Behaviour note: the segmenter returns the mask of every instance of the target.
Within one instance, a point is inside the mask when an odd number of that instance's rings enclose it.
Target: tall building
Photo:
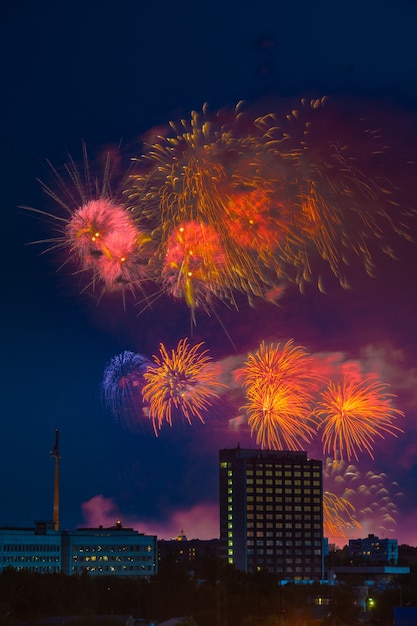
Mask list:
[[[307,452],[301,452],[243,449],[238,448],[219,450],[220,528],[221,556],[241,570],[248,572],[267,570],[277,575],[283,580],[317,580],[323,578],[323,518],[322,495],[322,461],[307,458]]]

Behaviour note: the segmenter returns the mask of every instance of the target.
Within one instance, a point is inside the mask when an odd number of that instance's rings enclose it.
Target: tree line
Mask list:
[[[356,580],[333,586],[314,584],[310,585],[280,584],[276,576],[267,572],[248,574],[239,571],[218,558],[205,557],[192,564],[193,572],[189,572],[190,565],[168,560],[160,563],[158,574],[148,580],[130,577],[106,576],[93,576],[86,573],[70,576],[59,573],[43,574],[10,568],[0,573],[0,626],[36,625],[49,616],[74,616],[74,624],[85,626],[98,623],[99,616],[114,616],[112,621],[105,622],[109,625],[126,623],[116,616],[131,616],[156,623],[178,616],[190,616],[198,626],[278,626],[349,625],[358,624],[359,608],[356,602],[355,588],[362,581]],[[410,574],[388,588],[375,591],[375,601],[368,618],[370,623],[382,626],[392,626],[393,606],[417,605],[417,565],[412,565]]]

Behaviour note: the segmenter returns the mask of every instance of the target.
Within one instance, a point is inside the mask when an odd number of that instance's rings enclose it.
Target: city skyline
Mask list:
[[[169,539],[183,529],[188,538],[218,537],[218,449],[256,446],[242,408],[246,402],[239,375],[249,355],[263,342],[278,344],[291,340],[304,347],[324,374],[348,372],[377,375],[395,396],[393,405],[406,415],[395,422],[403,431],[375,441],[372,458],[365,451],[337,469],[328,464],[329,478],[338,471],[337,484],[352,480],[351,463],[368,496],[354,482],[362,526],[354,535],[394,536],[401,543],[417,545],[415,488],[417,476],[416,318],[417,291],[414,278],[417,256],[416,243],[397,238],[392,259],[376,251],[374,278],[354,264],[347,268],[351,287],[345,290],[326,268],[323,272],[322,294],[314,281],[305,285],[304,294],[290,281],[269,294],[269,300],[237,296],[237,308],[220,303],[210,315],[197,311],[195,326],[187,304],[164,295],[140,315],[141,306],[119,297],[102,298],[99,303],[84,290],[81,278],[42,245],[27,245],[53,237],[47,220],[37,219],[21,206],[29,206],[48,213],[55,210],[37,182],[48,177],[47,159],[61,172],[70,154],[81,167],[83,140],[93,164],[100,163],[108,150],[123,170],[141,145],[140,138],[153,138],[167,122],[189,119],[192,110],[200,111],[206,101],[210,110],[232,109],[243,99],[249,111],[285,113],[298,105],[301,98],[328,96],[330,106],[347,111],[352,120],[365,112],[381,125],[393,158],[383,164],[402,204],[416,210],[414,181],[417,130],[416,55],[412,26],[416,11],[405,3],[398,7],[352,5],[344,16],[305,4],[299,9],[268,4],[262,16],[235,5],[214,7],[208,12],[190,5],[189,14],[201,17],[201,34],[188,29],[172,43],[172,8],[160,15],[150,6],[97,15],[94,8],[76,4],[70,17],[49,2],[36,10],[28,3],[4,11],[7,33],[2,43],[4,59],[15,53],[4,73],[7,97],[3,102],[4,245],[3,250],[3,398],[0,525],[28,526],[38,519],[52,517],[53,461],[50,456],[56,427],[60,431],[61,527],[113,525],[119,517],[124,525]],[[186,337],[193,346],[203,341],[226,387],[201,420],[174,420],[172,427],[164,423],[157,436],[142,409],[125,420],[115,419],[103,404],[102,384],[106,365],[125,350],[152,360],[164,343],[169,351]],[[311,458],[326,460],[319,438],[305,448]],[[375,529],[366,510],[370,498],[381,514]],[[394,524],[386,516],[386,490],[395,507]],[[212,39],[220,24],[228,24],[215,47]],[[406,168],[397,168],[397,157],[408,161]],[[105,40],[104,59],[96,55]],[[347,29],[340,34],[340,18]],[[361,155],[361,143],[352,146]]]

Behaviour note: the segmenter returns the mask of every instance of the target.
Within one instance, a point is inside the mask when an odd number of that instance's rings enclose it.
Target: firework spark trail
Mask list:
[[[139,354],[129,351],[125,351],[112,357],[105,367],[102,384],[103,401],[106,408],[115,419],[122,425],[133,429],[137,429],[140,418],[143,417],[142,390],[144,383],[143,375],[150,361],[147,358]]]
[[[247,398],[248,402],[243,408],[248,414],[248,424],[251,430],[251,434],[256,433],[256,441],[262,448],[299,450],[304,449],[305,445],[310,442],[316,431],[314,422],[311,418],[311,396],[291,385],[283,385],[271,384],[247,389]]]
[[[346,538],[353,529],[360,527],[385,534],[395,533],[399,513],[396,501],[403,496],[397,483],[389,481],[385,473],[378,474],[370,470],[362,472],[357,466],[347,463],[338,456],[335,458],[327,457],[323,465],[323,486],[325,494],[331,494],[329,498],[325,497],[324,504],[331,504],[328,513],[332,512],[332,505],[337,506],[336,517],[337,524],[331,534],[336,538]],[[341,506],[346,503],[346,510]]]
[[[133,215],[140,227],[151,231],[158,244],[156,253],[151,261],[158,268],[159,261],[169,257],[169,243],[174,233],[185,224],[194,223],[209,232],[207,244],[216,237],[222,249],[222,255],[214,254],[210,276],[210,288],[206,294],[209,301],[213,291],[218,299],[234,302],[233,290],[263,297],[283,273],[278,267],[279,256],[270,254],[277,249],[270,243],[283,235],[283,231],[270,234],[278,230],[270,216],[273,190],[270,184],[257,173],[262,164],[262,156],[255,153],[263,146],[255,138],[242,133],[241,115],[238,107],[228,126],[223,123],[219,112],[214,124],[207,121],[205,108],[202,115],[192,112],[190,122],[182,120],[180,125],[170,124],[170,132],[158,136],[156,142],[146,146],[143,157],[137,160],[138,171],[129,177],[130,187],[127,191]],[[202,306],[209,311],[210,304],[202,299],[185,299],[191,308]],[[274,268],[270,275],[259,267],[263,258]],[[260,218],[258,208],[265,204],[265,218]],[[269,228],[267,251],[265,251],[265,236],[267,223]],[[263,227],[257,237],[252,236],[261,223]],[[156,281],[159,273],[156,268]]]
[[[268,345],[262,342],[257,352],[249,354],[242,371],[243,385],[246,389],[247,404],[243,407],[248,415],[248,422],[252,434],[256,432],[256,441],[263,447],[280,450],[286,446],[290,449],[297,450],[310,441],[316,430],[316,423],[312,415],[312,406],[318,381],[311,366],[311,358],[304,348],[293,345],[293,340],[289,340],[286,344]]]
[[[396,200],[395,191],[387,176],[382,175],[384,161],[388,159],[388,149],[379,130],[372,128],[372,124],[364,117],[352,123],[352,116],[327,104],[326,98],[310,100],[302,99],[299,106],[286,116],[281,116],[272,134],[276,137],[277,150],[292,156],[298,187],[294,199],[298,209],[293,212],[295,229],[300,233],[300,245],[296,244],[294,251],[295,267],[299,267],[297,281],[301,286],[304,281],[312,279],[312,260],[316,254],[328,264],[334,274],[345,287],[344,269],[350,262],[352,255],[361,260],[368,274],[374,275],[372,250],[378,248],[388,255],[393,257],[393,251],[389,241],[393,234],[410,241],[410,233],[407,221],[412,212],[408,208],[399,206]]]
[[[208,354],[207,350],[201,351],[202,342],[190,348],[187,338],[179,341],[176,349],[172,349],[170,355],[163,344],[160,344],[160,356],[153,355],[155,365],[149,365],[144,373],[145,385],[143,389],[143,400],[149,407],[149,418],[152,422],[156,436],[165,421],[171,426],[176,409],[180,412],[190,424],[195,417],[204,423],[204,413],[211,405],[213,400],[219,396],[218,390],[224,385],[219,381],[217,368]]]
[[[207,106],[178,123],[170,122],[166,129],[144,143],[142,156],[132,160],[133,165],[121,184],[124,200],[114,199],[110,189],[111,163],[107,160],[101,182],[92,176],[84,146],[84,173],[80,173],[72,158],[65,169],[69,183],[53,168],[59,192],[44,184],[43,188],[54,201],[69,212],[69,218],[51,217],[58,226],[59,237],[52,241],[54,247],[63,247],[79,269],[90,274],[92,284],[99,282],[107,292],[142,289],[143,283],[153,281],[159,293],[183,300],[192,311],[199,307],[209,314],[218,300],[236,306],[236,294],[269,299],[268,295],[289,282],[296,282],[302,291],[306,281],[316,280],[321,290],[325,290],[321,273],[327,266],[343,286],[347,286],[345,272],[353,257],[359,259],[369,274],[373,273],[373,249],[394,255],[387,239],[394,233],[409,239],[406,221],[409,212],[396,204],[394,192],[381,174],[380,166],[387,151],[378,134],[362,123],[354,125],[343,112],[326,104],[324,99],[304,100],[287,115],[269,113],[256,118],[239,103],[233,111],[222,111],[209,115]],[[185,253],[184,263],[172,262],[172,244],[180,230],[191,226],[203,233],[205,252],[201,275],[188,269],[191,254]]]
[[[329,382],[327,389],[323,392],[314,412],[315,416],[321,421],[324,454],[331,453],[335,456],[340,453],[342,460],[345,453],[349,461],[353,456],[358,460],[358,452],[365,451],[373,458],[372,447],[376,437],[383,438],[385,434],[397,436],[403,430],[392,423],[396,417],[404,416],[403,412],[393,407],[392,402],[393,395],[385,392],[388,385],[379,381],[372,377],[362,381],[350,380],[346,376],[342,383]]]
[[[202,225],[195,221],[185,223],[172,232],[167,242],[167,249],[161,272],[161,279],[164,292],[176,298],[183,298],[192,311],[198,308],[209,311],[214,299],[222,297],[224,280],[219,281],[219,273],[224,272],[225,256],[216,231],[210,225]]]
[[[360,523],[355,519],[355,506],[346,498],[327,491],[323,491],[323,501],[324,535],[328,537],[346,538],[349,530],[361,527]]]

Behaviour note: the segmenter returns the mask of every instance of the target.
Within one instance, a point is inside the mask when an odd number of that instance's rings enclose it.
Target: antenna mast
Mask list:
[[[51,455],[54,459],[54,489],[53,512],[53,527],[55,531],[59,531],[59,466],[59,431],[60,430],[56,429],[55,434],[55,445],[52,451],[51,450]]]

